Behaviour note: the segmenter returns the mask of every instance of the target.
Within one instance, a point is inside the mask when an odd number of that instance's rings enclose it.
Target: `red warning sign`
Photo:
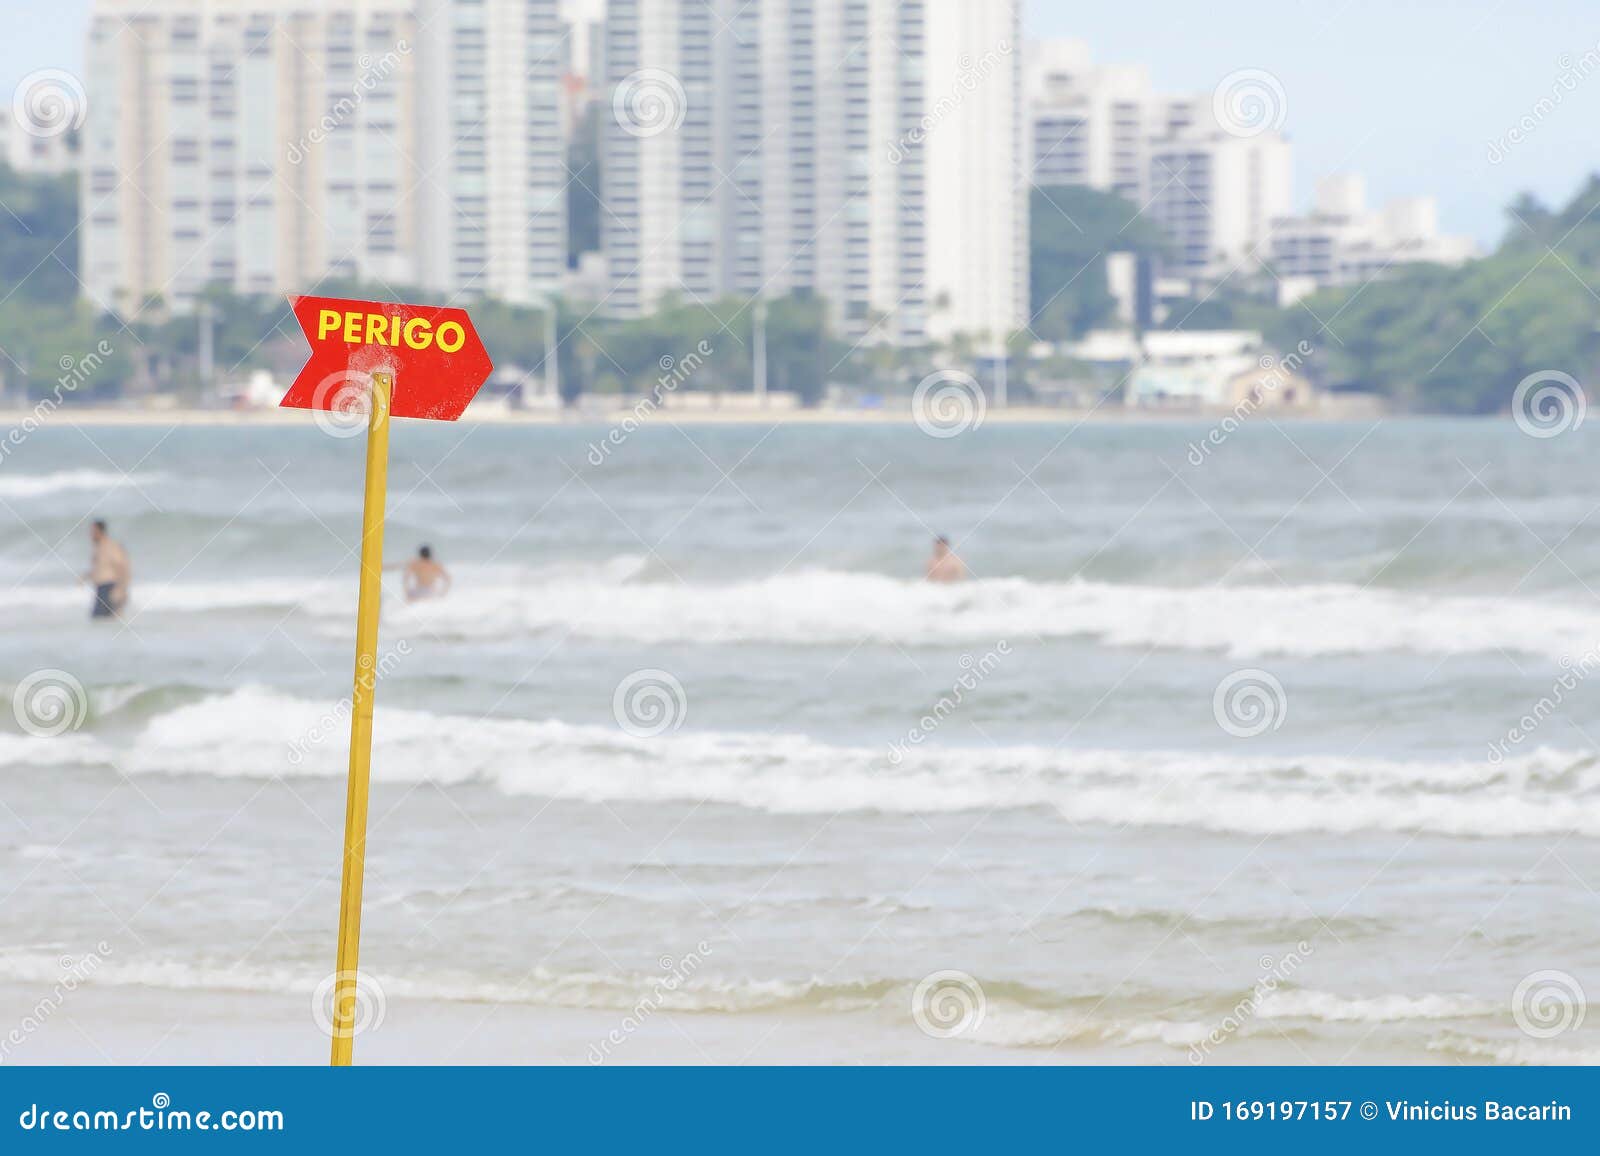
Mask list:
[[[280,403],[283,407],[349,412],[364,408],[374,371],[393,374],[390,416],[456,421],[492,372],[493,365],[465,309],[304,296],[290,298],[294,314],[311,346],[310,358]]]

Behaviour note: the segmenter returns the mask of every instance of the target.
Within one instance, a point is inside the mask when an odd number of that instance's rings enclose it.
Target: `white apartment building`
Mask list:
[[[81,274],[89,300],[128,315],[157,302],[182,312],[208,284],[246,293],[302,292],[328,277],[350,277],[454,296],[491,292],[523,300],[558,284],[565,257],[564,172],[559,142],[561,47],[555,0],[336,0],[315,7],[299,0],[94,0],[88,44],[88,109],[82,135]]]
[[[1346,174],[1329,177],[1319,182],[1313,209],[1306,215],[1281,217],[1271,222],[1270,267],[1280,283],[1280,301],[1288,304],[1320,288],[1367,283],[1395,267],[1413,263],[1434,263],[1452,267],[1476,257],[1477,245],[1469,238],[1440,235],[1436,199],[1429,197],[1397,198],[1376,211],[1367,208],[1365,182],[1360,176]]]
[[[1218,121],[1212,96],[1156,94],[1143,67],[1094,64],[1083,41],[1051,40],[1028,45],[1029,159],[1033,184],[1083,186],[1121,195],[1163,226],[1173,241],[1177,256],[1164,267],[1168,274],[1190,280],[1221,276],[1263,258],[1271,220],[1289,211],[1292,194],[1291,147],[1275,129],[1248,135],[1230,131]]]
[[[1293,194],[1292,156],[1289,143],[1275,130],[1244,137],[1219,124],[1209,107],[1197,103],[1186,106],[1191,122],[1149,142],[1149,178],[1144,212],[1161,225],[1173,243],[1174,254],[1164,267],[1170,274],[1199,281],[1215,280],[1266,266],[1271,223],[1291,212]]]
[[[1198,97],[1165,95],[1154,92],[1145,66],[1093,64],[1087,43],[1077,40],[1059,39],[1029,43],[1026,50],[1026,87],[1031,177],[1034,186],[1083,186],[1121,195],[1136,205],[1142,205],[1148,193],[1150,141],[1185,132],[1197,121],[1202,101]]]
[[[16,172],[35,175],[57,175],[75,170],[77,162],[76,135],[64,124],[33,125],[18,123],[10,107],[0,106],[0,161]]]
[[[605,307],[623,316],[650,310],[668,293],[706,302],[724,294],[748,297],[811,291],[827,301],[842,331],[853,338],[913,343],[962,335],[995,343],[1026,323],[1027,209],[1017,5],[1010,0],[610,0],[606,33],[606,82],[613,101],[604,141],[604,242],[611,280]]]
[[[419,246],[420,283],[432,292],[467,298],[483,295],[530,305],[559,290],[566,263],[566,186],[563,84],[568,65],[568,31],[561,19],[559,0],[414,0],[419,24]]]
[[[334,273],[414,284],[417,277],[414,118],[416,21],[404,0],[356,0],[319,12],[288,0],[232,4],[202,0],[97,0],[92,13],[88,49],[89,108],[83,132],[81,270],[87,296],[97,304],[130,315],[157,300],[183,310],[207,284],[222,284],[242,293],[287,292]]]
[[[1156,107],[1147,70],[1141,66],[1094,66],[1086,43],[1074,40],[1053,40],[1029,45],[1026,71],[1033,185],[1040,186],[1084,186],[1118,194],[1139,205],[1147,176],[1145,140],[1156,131],[1152,119]]]

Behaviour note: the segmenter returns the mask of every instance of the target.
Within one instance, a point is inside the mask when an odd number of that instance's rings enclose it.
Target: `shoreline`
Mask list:
[[[897,1029],[843,1014],[818,1011],[799,1014],[658,1011],[633,1021],[625,1009],[569,1008],[509,1003],[392,998],[354,1043],[360,1064],[528,1064],[574,1066],[717,1064],[1067,1064],[1183,1061],[1181,1052],[1168,1057],[1158,1048],[1122,1050],[1104,1045],[1061,1049],[992,1047],[924,1035],[908,1023]],[[51,1014],[41,1018],[3,1055],[3,1065],[114,1064],[214,1064],[325,1065],[329,1040],[313,1015],[310,994],[103,985],[91,981],[68,994]],[[17,1008],[32,1008],[46,992],[33,985],[0,983],[0,999]]]
[[[459,424],[514,426],[611,428],[622,422],[709,425],[830,425],[897,426],[917,425],[917,419],[909,407],[888,409],[818,409],[732,407],[660,407],[641,415],[631,406],[577,411],[468,409]],[[15,425],[26,420],[72,427],[305,427],[310,419],[306,411],[273,409],[236,410],[184,408],[61,407],[41,417],[30,408],[0,410],[0,425]],[[1215,424],[1230,417],[1231,410],[1150,410],[1108,406],[1092,409],[1022,406],[988,410],[974,428],[986,425],[1075,425],[1087,422],[1114,424]],[[1325,410],[1270,412],[1270,420],[1300,423],[1374,421],[1399,415],[1379,410]],[[1460,415],[1402,415],[1412,417]]]
[[[1188,1049],[1151,1038],[1136,1042],[1066,1041],[1057,1046],[1016,1046],[926,1035],[910,1022],[835,1011],[686,1012],[661,1009],[633,1019],[629,1010],[395,997],[365,1007],[367,1027],[354,1042],[360,1064],[627,1066],[644,1065],[1149,1065],[1192,1066]],[[66,995],[50,1013],[32,1018],[0,1057],[5,1066],[78,1064],[325,1065],[329,1039],[313,1013],[310,993],[179,989],[97,983],[93,979]],[[1328,1034],[1320,1040],[1274,1030],[1234,1037],[1206,1058],[1209,1065],[1348,1063],[1351,1048],[1369,1040],[1373,1025],[1320,1025]],[[1410,1064],[1438,1062],[1427,1041],[1437,1032],[1430,1024],[1397,1039],[1369,1042],[1365,1063]],[[38,985],[0,982],[0,1000],[19,1009],[33,1008],[48,993]]]

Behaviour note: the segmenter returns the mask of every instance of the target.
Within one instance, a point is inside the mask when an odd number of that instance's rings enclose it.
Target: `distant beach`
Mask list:
[[[666,404],[637,419],[642,425],[657,421],[703,424],[911,424],[916,418],[908,405],[879,408],[817,408],[692,405]],[[52,423],[88,426],[306,426],[312,419],[304,411],[263,408],[238,410],[190,408],[144,408],[64,406],[45,419]],[[555,426],[592,424],[607,425],[635,416],[632,402],[611,407],[587,406],[577,409],[514,409],[490,406],[471,406],[461,420],[466,423]],[[1023,406],[989,409],[982,421],[1000,424],[1051,424],[1080,422],[1089,418],[1101,420],[1138,420],[1176,416],[1194,418],[1197,414],[1175,415],[1118,406],[1090,410]],[[0,410],[0,426],[24,418],[28,409]]]
[[[632,418],[641,425],[656,422],[719,425],[829,424],[886,425],[915,424],[917,416],[906,399],[879,407],[761,407],[745,403],[717,405],[697,399],[689,405],[677,398],[642,415],[636,412],[636,398],[605,406],[591,401],[575,409],[531,408],[520,409],[491,405],[473,405],[460,421],[477,424],[558,426],[594,424],[611,425]],[[304,426],[312,419],[304,411],[263,408],[240,409],[69,405],[58,408],[41,420],[54,424],[82,426]],[[1111,403],[1090,408],[1027,405],[989,406],[978,420],[983,425],[1057,425],[1087,422],[1214,422],[1230,417],[1229,409],[1133,408]],[[1383,411],[1366,399],[1346,405],[1329,402],[1319,409],[1292,409],[1260,415],[1260,420],[1301,422],[1360,420],[1383,416]],[[0,426],[16,424],[33,412],[28,408],[0,409]]]

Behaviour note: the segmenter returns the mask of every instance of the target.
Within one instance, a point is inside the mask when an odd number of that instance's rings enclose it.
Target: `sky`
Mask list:
[[[1264,69],[1275,77],[1284,94],[1284,130],[1295,146],[1296,204],[1306,207],[1319,176],[1352,170],[1366,175],[1370,200],[1430,194],[1439,199],[1442,228],[1492,244],[1502,232],[1504,206],[1525,190],[1557,204],[1570,197],[1590,170],[1600,170],[1600,3],[1595,0],[1158,0],[1024,0],[1027,36],[1082,38],[1099,62],[1144,64],[1159,91],[1209,93],[1223,77],[1239,69]],[[9,94],[21,77],[36,68],[60,67],[81,75],[89,0],[0,0],[0,97]],[[1526,117],[1533,130],[1508,147],[1507,136]],[[1561,101],[1540,111],[1540,102],[1560,91]]]
[[[1208,92],[1235,69],[1262,68],[1276,76],[1284,94],[1284,130],[1294,145],[1296,202],[1305,208],[1319,176],[1349,171],[1366,175],[1369,203],[1397,196],[1434,195],[1439,200],[1441,228],[1492,245],[1503,233],[1505,206],[1526,190],[1551,203],[1564,203],[1600,165],[1600,0],[1196,0],[1032,0],[1025,11],[1029,36],[1085,39],[1096,62],[1146,64],[1158,90]],[[1525,139],[1506,148],[1504,137],[1527,116],[1537,121]],[[1552,97],[1564,72],[1572,87],[1555,107],[1536,112],[1540,101]],[[1490,159],[1493,140],[1501,141],[1499,163]],[[1584,53],[1590,53],[1588,76],[1579,79]]]

